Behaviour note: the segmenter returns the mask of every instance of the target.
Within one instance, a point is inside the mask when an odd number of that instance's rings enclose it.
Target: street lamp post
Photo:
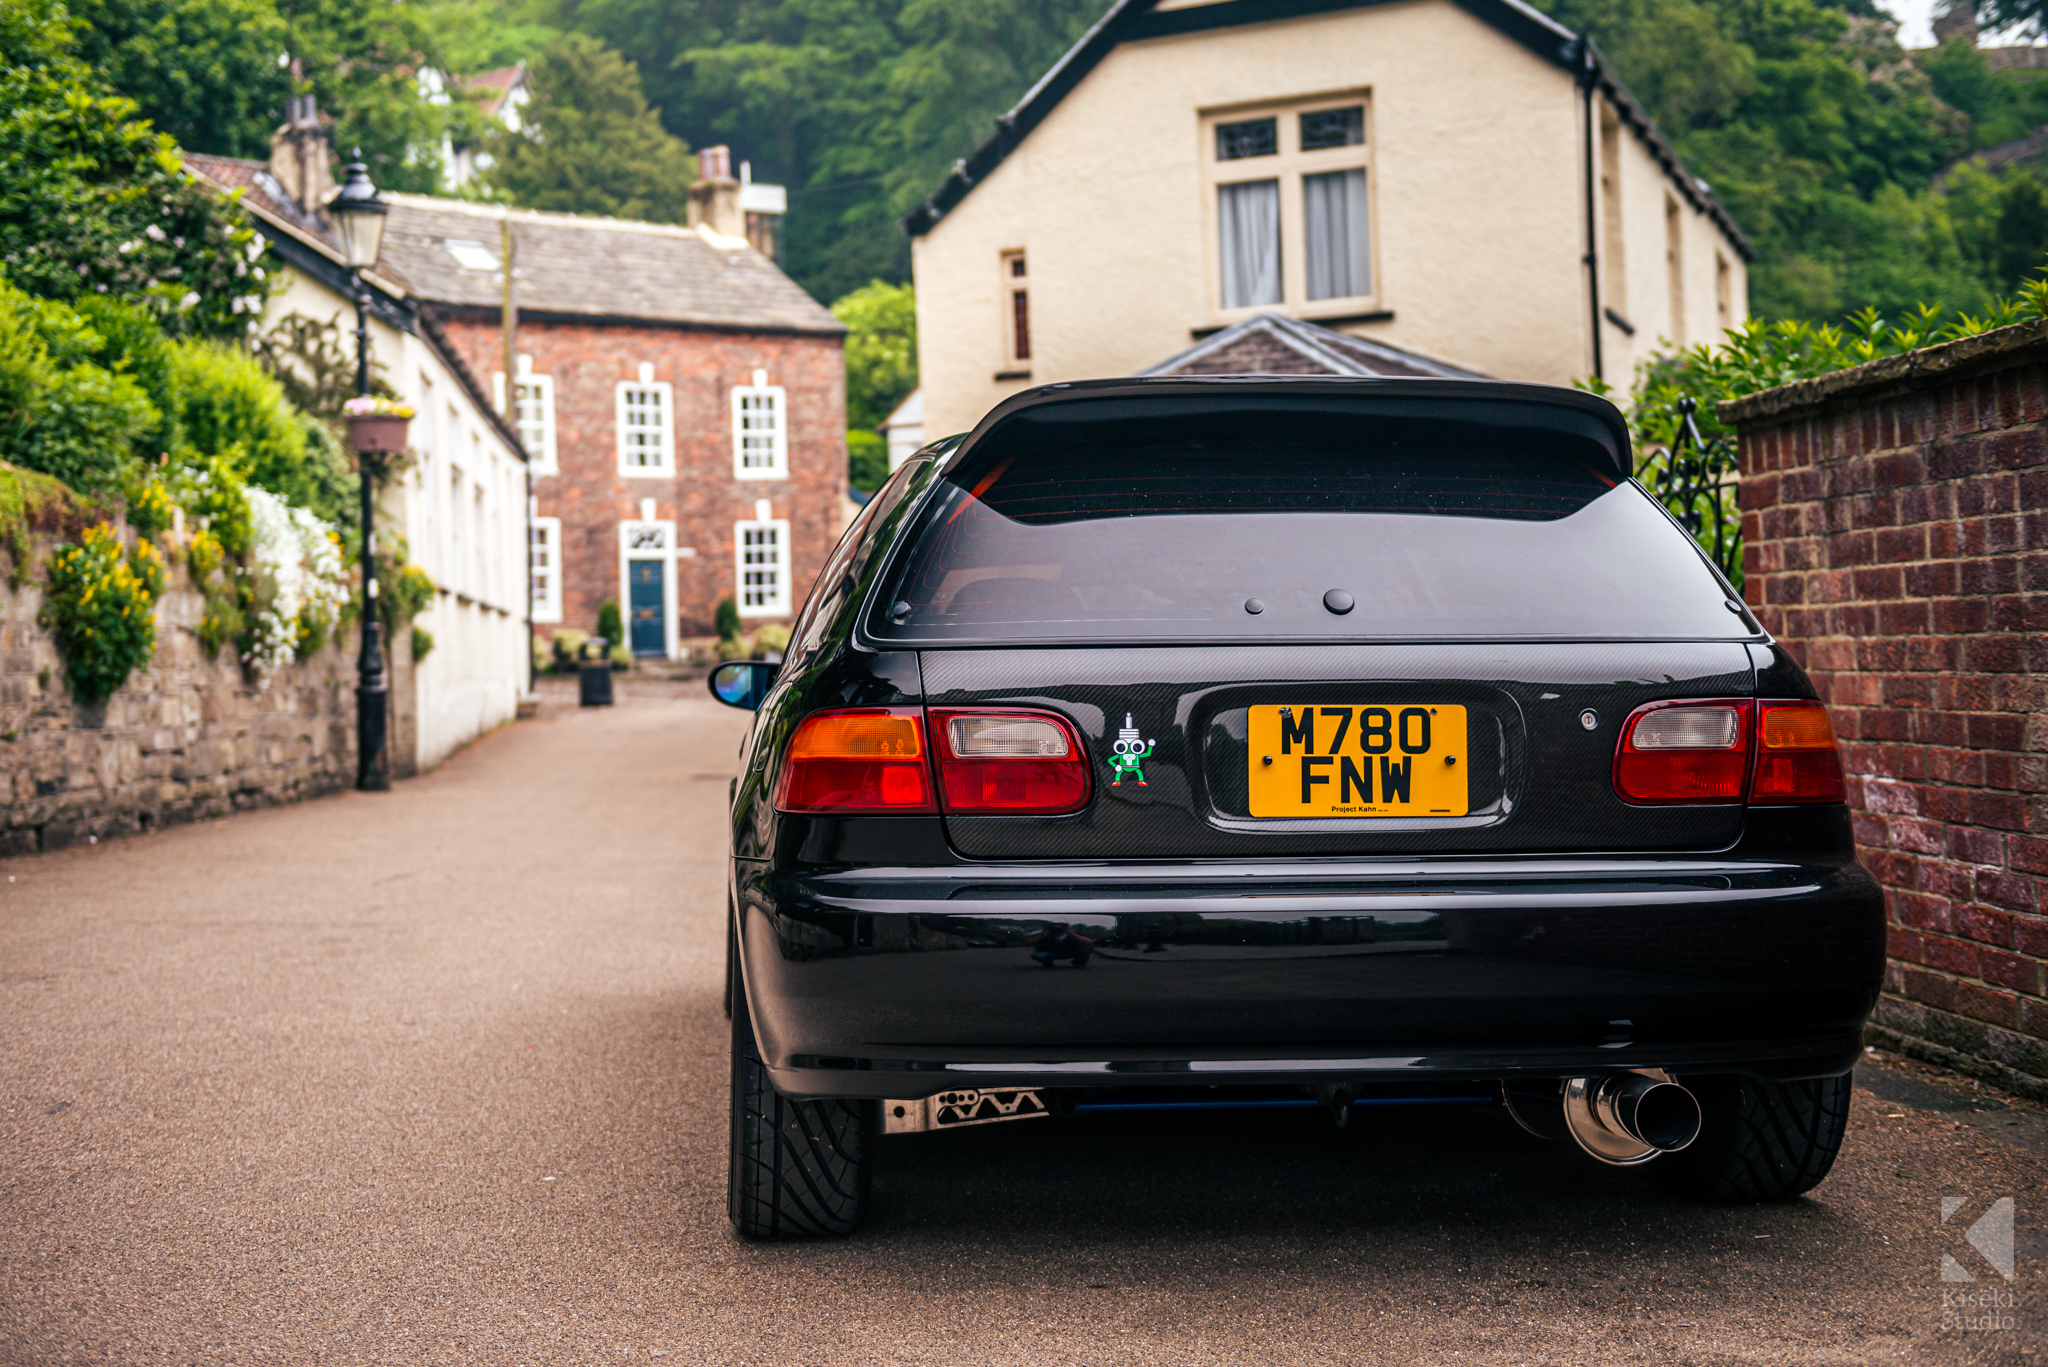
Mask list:
[[[361,541],[360,552],[364,592],[358,672],[358,789],[368,791],[389,790],[389,773],[380,762],[386,745],[388,689],[383,657],[377,583],[375,573],[373,516],[374,484],[372,462],[359,452]],[[327,206],[351,274],[357,316],[358,396],[369,396],[371,385],[368,309],[370,295],[361,273],[377,264],[388,206],[379,196],[356,149],[357,160],[347,166],[345,182]]]

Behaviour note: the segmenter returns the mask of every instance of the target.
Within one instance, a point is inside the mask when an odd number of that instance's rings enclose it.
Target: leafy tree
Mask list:
[[[854,488],[870,491],[878,489],[888,476],[888,445],[876,429],[917,384],[916,299],[912,287],[875,280],[833,303],[832,311],[849,329],[844,345],[847,393],[849,481]]]
[[[112,368],[98,364],[107,343],[78,312],[58,301],[36,299],[0,279],[0,460],[54,477],[82,493],[103,493],[117,489],[134,458],[133,443],[159,428],[161,415],[139,383],[118,364]]]
[[[638,59],[648,97],[669,129],[703,144],[723,140],[753,164],[757,179],[783,182],[792,190],[784,237],[785,266],[818,298],[838,298],[873,279],[908,280],[908,245],[895,220],[934,188],[954,159],[966,155],[993,131],[993,119],[1016,100],[1102,11],[1105,0],[709,0],[685,6],[663,0],[553,0],[552,21],[601,38]]]
[[[493,188],[514,203],[534,209],[568,211],[677,223],[687,219],[688,189],[696,174],[688,145],[668,133],[643,96],[637,68],[597,40],[578,34],[564,36],[535,59],[529,72],[534,94],[522,112],[522,130],[496,132],[487,142],[495,163],[488,175]]]
[[[225,155],[264,157],[271,131],[280,120],[291,77],[277,59],[290,46],[286,26],[271,0],[71,0],[70,11],[78,22],[78,57],[102,73],[110,87],[138,103],[140,114],[189,149]]]
[[[833,314],[850,329],[845,341],[848,424],[854,429],[874,430],[917,385],[917,326],[914,288],[876,280],[845,296],[831,306]]]
[[[100,293],[139,300],[173,333],[228,336],[244,329],[243,313],[265,293],[264,270],[253,263],[257,238],[239,210],[185,177],[172,142],[136,118],[134,102],[108,93],[72,52],[71,24],[55,0],[13,0],[0,8],[0,263],[15,284],[31,293],[59,300]]]
[[[336,116],[333,138],[338,149],[362,148],[373,179],[383,189],[427,193],[440,190],[445,171],[442,154],[444,139],[473,140],[482,130],[475,104],[454,94],[437,101],[421,88],[420,72],[448,70],[446,14],[434,7],[395,0],[273,0],[286,26],[286,51],[295,90],[315,95],[320,108]]]

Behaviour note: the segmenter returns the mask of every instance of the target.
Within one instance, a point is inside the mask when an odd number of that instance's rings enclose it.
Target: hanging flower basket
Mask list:
[[[376,396],[367,396],[349,400],[344,406],[344,414],[349,425],[352,449],[358,453],[390,453],[405,450],[407,427],[415,412],[409,405]]]
[[[398,452],[405,449],[409,418],[383,415],[348,418],[351,446],[356,453],[383,453]]]

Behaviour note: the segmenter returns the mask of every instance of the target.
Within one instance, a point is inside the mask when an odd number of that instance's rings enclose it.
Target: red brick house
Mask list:
[[[748,242],[738,189],[719,182],[704,190],[707,224],[690,228],[516,210],[446,199],[392,194],[382,260],[427,305],[464,363],[503,395],[501,228],[509,219],[514,241],[520,435],[533,460],[534,619],[544,635],[556,624],[592,630],[603,600],[619,602],[635,654],[675,656],[681,637],[711,633],[717,601],[733,596],[748,627],[793,615],[840,532],[846,475],[843,326]]]

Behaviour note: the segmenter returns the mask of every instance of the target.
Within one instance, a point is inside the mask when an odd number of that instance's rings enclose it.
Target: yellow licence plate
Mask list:
[[[1467,715],[1463,705],[1325,705],[1308,706],[1254,706],[1249,709],[1249,808],[1251,816],[1304,818],[1464,816],[1468,811]]]

